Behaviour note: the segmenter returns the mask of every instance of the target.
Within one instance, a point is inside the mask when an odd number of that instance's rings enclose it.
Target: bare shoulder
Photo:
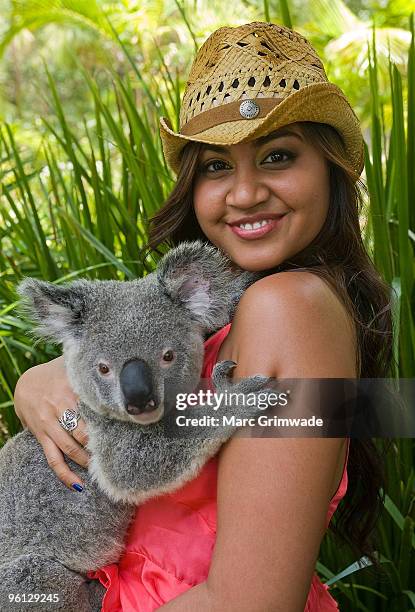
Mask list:
[[[269,308],[273,313],[277,307],[280,315],[283,309],[288,306],[291,310],[290,314],[301,317],[304,311],[310,314],[310,310],[329,315],[331,319],[345,316],[347,311],[330,285],[315,273],[300,270],[276,273],[257,281],[246,290],[241,300],[237,311],[240,318],[253,315],[252,306],[260,306],[265,310]]]
[[[239,303],[233,321],[228,343],[228,350],[238,365],[235,371],[236,376],[248,376],[255,373],[284,377],[354,377],[356,373],[355,361],[356,355],[356,342],[354,326],[344,305],[331,287],[322,279],[315,274],[305,271],[275,273],[258,281],[246,290]],[[254,364],[262,366],[261,372],[253,372]]]

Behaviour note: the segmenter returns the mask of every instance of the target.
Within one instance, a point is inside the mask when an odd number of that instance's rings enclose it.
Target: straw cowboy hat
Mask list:
[[[288,28],[276,24],[261,22],[254,22],[240,26],[220,28],[211,34],[198,51],[191,68],[181,106],[179,132],[174,131],[168,117],[160,118],[160,132],[165,159],[176,175],[180,168],[180,155],[187,142],[192,141],[221,145],[230,145],[255,139],[290,123],[308,121],[328,124],[335,128],[342,137],[348,158],[359,176],[363,168],[363,139],[358,119],[340,88],[328,81],[324,68],[314,49],[304,37]]]

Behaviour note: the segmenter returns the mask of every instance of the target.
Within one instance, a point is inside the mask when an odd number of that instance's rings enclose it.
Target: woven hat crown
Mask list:
[[[198,51],[191,67],[181,105],[179,121],[179,132],[174,130],[168,117],[160,117],[160,135],[166,160],[172,170],[178,174],[181,167],[182,151],[189,141],[220,145],[231,145],[255,139],[291,123],[311,122],[327,124],[333,127],[342,138],[347,157],[356,173],[360,174],[363,168],[363,139],[358,119],[341,89],[333,83],[329,82],[322,63],[312,45],[301,34],[281,25],[265,22],[254,22],[238,26],[220,28],[211,34]]]
[[[180,120],[181,127],[197,115],[214,107],[238,100],[262,97],[284,98],[303,87],[315,83],[328,82],[323,65],[312,46],[303,36],[283,26],[262,22],[255,22],[235,28],[224,27],[217,30],[206,40],[199,50],[190,71],[181,107]]]

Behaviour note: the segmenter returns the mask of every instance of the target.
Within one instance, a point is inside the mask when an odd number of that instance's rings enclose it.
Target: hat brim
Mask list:
[[[254,119],[244,119],[222,123],[191,136],[186,136],[174,131],[168,118],[160,117],[160,133],[165,159],[172,170],[178,175],[180,169],[181,153],[183,149],[189,141],[220,145],[231,145],[255,139],[283,126],[294,123],[308,121],[329,124],[337,130],[343,140],[348,158],[351,162],[356,172],[360,175],[363,169],[364,162],[363,149],[363,138],[359,121],[341,89],[331,83],[315,83],[307,86],[288,96],[274,108],[265,117]]]

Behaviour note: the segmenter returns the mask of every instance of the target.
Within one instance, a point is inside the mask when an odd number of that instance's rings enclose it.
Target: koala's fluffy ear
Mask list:
[[[231,262],[220,250],[200,240],[190,242],[182,242],[163,257],[158,266],[157,277],[165,292],[175,301],[183,305],[194,319],[198,321],[206,332],[213,331],[228,323],[235,307],[245,288],[255,280],[253,273],[232,270]]]
[[[34,335],[62,344],[67,341],[72,341],[79,337],[86,312],[87,296],[89,282],[84,280],[78,280],[62,286],[32,278],[27,277],[17,285],[16,291],[22,299],[19,309],[35,321]]]

